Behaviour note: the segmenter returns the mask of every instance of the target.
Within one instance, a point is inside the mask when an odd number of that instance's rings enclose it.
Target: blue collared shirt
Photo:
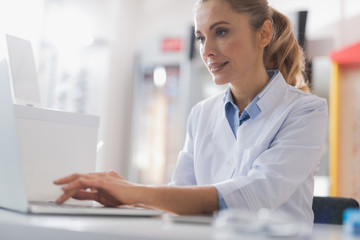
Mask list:
[[[262,91],[258,94],[244,110],[239,118],[239,114],[240,110],[234,103],[232,93],[229,87],[226,91],[225,96],[223,100],[225,104],[225,114],[228,122],[230,126],[235,138],[236,138],[236,133],[239,127],[246,121],[251,118],[252,119],[256,118],[257,115],[260,114],[261,110],[257,104],[260,98],[258,96]],[[220,192],[218,190],[219,204],[219,210],[228,208]],[[278,71],[272,70],[267,71],[270,78],[269,82],[268,82],[264,88],[269,84],[276,75]]]

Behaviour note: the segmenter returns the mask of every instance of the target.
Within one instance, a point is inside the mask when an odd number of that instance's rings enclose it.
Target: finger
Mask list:
[[[86,174],[89,176],[93,176],[91,177],[96,176],[97,177],[102,176],[106,176],[107,172],[94,172]]]
[[[100,185],[101,178],[93,177],[89,176],[84,176],[74,180],[75,181],[70,182],[66,185],[62,187],[62,190],[66,192],[66,191],[70,191],[74,189],[80,190],[81,189],[96,189],[101,188],[101,183]]]
[[[115,207],[121,205],[121,204],[119,201],[115,200],[110,197],[101,194],[96,191],[91,192],[83,190],[80,190],[71,197],[78,200],[91,200],[96,201],[105,206],[110,207]]]
[[[58,185],[65,184],[69,182],[73,181],[78,178],[82,176],[83,175],[79,174],[75,173],[75,174],[70,175],[63,178],[58,179],[53,181],[54,184]]]
[[[78,191],[88,189],[86,188],[91,188],[91,189],[95,188],[96,189],[100,184],[94,179],[83,177],[81,177],[61,188],[64,192],[56,201],[56,203],[61,204],[68,200],[70,198],[77,194]]]
[[[97,192],[91,192],[83,190],[79,190],[79,191],[75,193],[72,197],[73,198],[79,200],[96,200],[98,199]]]
[[[111,170],[107,172],[107,175],[115,177],[119,177],[122,178],[118,173],[112,170]]]
[[[63,178],[58,179],[53,181],[55,183],[53,184],[60,185],[65,184],[73,181],[79,178],[82,178],[102,176],[106,175],[106,173],[90,173],[84,174],[74,173],[74,174],[67,176]]]
[[[56,201],[57,204],[62,204],[74,195],[76,194],[77,190],[71,190],[73,191],[64,192]]]
[[[73,198],[81,200],[97,200],[97,191],[87,191],[85,187],[83,188],[76,189],[78,188],[67,190],[69,191],[64,191],[64,192],[56,201],[57,204],[62,204],[66,201],[71,198]]]

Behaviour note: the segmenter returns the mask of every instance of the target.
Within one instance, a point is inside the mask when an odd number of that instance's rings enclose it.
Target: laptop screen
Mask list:
[[[17,104],[28,105],[28,104],[41,107],[41,102],[39,89],[37,79],[36,69],[35,65],[35,61],[31,44],[29,41],[23,39],[8,35],[6,35],[7,49],[12,81],[13,85],[14,97]]]

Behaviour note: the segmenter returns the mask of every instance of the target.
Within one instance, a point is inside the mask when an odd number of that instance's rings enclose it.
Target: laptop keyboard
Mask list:
[[[39,206],[50,207],[68,208],[93,208],[97,206],[89,205],[81,205],[65,203],[60,205],[53,201],[30,201],[31,204]]]

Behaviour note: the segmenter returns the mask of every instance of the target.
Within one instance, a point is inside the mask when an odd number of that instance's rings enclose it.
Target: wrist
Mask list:
[[[143,204],[147,205],[149,204],[147,200],[148,200],[149,196],[149,188],[148,186],[136,184],[130,193],[130,203],[128,204]]]

